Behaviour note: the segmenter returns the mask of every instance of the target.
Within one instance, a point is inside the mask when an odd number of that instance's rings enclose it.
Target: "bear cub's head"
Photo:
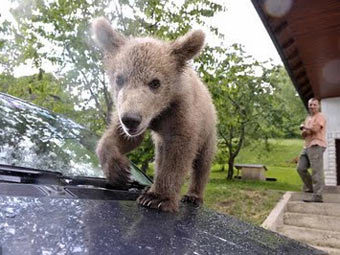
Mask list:
[[[161,41],[153,38],[144,38],[126,37],[113,30],[109,22],[104,18],[98,18],[92,24],[92,30],[94,38],[98,46],[104,53],[104,62],[106,71],[109,78],[113,98],[122,128],[127,135],[131,137],[140,135],[147,129],[152,120],[179,98],[184,88],[185,84],[182,80],[187,69],[187,62],[198,54],[203,46],[204,42],[204,33],[200,30],[193,31],[174,41],[170,42]]]

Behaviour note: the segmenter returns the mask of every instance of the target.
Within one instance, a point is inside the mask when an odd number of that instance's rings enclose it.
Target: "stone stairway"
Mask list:
[[[308,244],[318,249],[323,250],[333,255],[340,255],[340,194],[324,194],[324,203],[306,203],[301,200],[308,198],[312,194],[296,193],[292,193],[285,206],[280,223],[276,227],[275,231],[291,238]]]

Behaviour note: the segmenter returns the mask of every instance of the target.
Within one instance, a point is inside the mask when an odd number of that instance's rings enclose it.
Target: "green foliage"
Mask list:
[[[246,140],[263,139],[267,139],[276,131],[272,129],[273,119],[277,116],[274,110],[273,105],[276,99],[274,92],[275,88],[274,84],[270,82],[271,69],[264,68],[264,65],[246,56],[240,46],[236,45],[229,49],[207,47],[205,52],[200,59],[202,64],[199,69],[203,75],[203,79],[207,84],[212,94],[218,115],[219,153],[223,150],[229,155],[224,158],[228,160],[228,179],[233,178],[233,169],[234,161]]]
[[[154,147],[153,143],[151,139],[151,135],[149,131],[147,131],[144,139],[141,145],[129,154],[129,158],[131,161],[136,163],[140,169],[144,172],[146,172],[149,167],[149,164],[153,161],[154,157]]]
[[[225,146],[218,146],[218,149],[215,156],[214,160],[214,164],[220,166],[220,171],[225,171],[225,165],[228,160],[227,158],[228,152],[227,147]]]
[[[2,20],[4,21],[0,21],[0,69],[3,74],[10,74],[12,73],[14,68],[18,63],[17,58],[18,60],[18,45],[12,42],[14,34],[13,36],[14,25],[10,22],[6,20]]]
[[[278,113],[279,118],[276,118],[274,123],[278,131],[277,137],[290,138],[300,138],[300,134],[299,125],[303,122],[305,118],[307,113],[302,101],[295,90],[293,85],[286,71],[281,65],[273,69],[270,79],[272,83],[276,84],[276,88],[275,92],[277,96],[277,99],[274,105],[275,109]]]

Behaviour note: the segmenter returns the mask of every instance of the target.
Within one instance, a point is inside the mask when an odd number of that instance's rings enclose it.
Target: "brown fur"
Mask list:
[[[210,167],[215,152],[216,142],[216,115],[212,100],[207,89],[198,78],[196,74],[187,64],[202,48],[204,41],[204,35],[202,31],[196,31],[189,33],[173,42],[165,42],[150,38],[126,38],[114,31],[104,18],[100,18],[94,21],[92,27],[97,43],[105,53],[105,65],[110,81],[116,111],[112,113],[112,122],[100,140],[96,150],[106,177],[114,184],[126,183],[129,179],[129,164],[125,154],[137,147],[143,139],[143,134],[147,128],[151,129],[156,151],[155,183],[138,198],[138,203],[144,206],[172,212],[177,211],[181,186],[187,173],[191,170],[191,182],[188,192],[183,201],[199,204],[203,202],[203,191],[209,176]]]

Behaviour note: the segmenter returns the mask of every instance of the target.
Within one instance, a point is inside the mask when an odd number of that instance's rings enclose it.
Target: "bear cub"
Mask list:
[[[200,30],[193,31],[171,42],[167,42],[151,38],[126,37],[113,30],[109,22],[103,18],[97,18],[92,24],[92,29],[95,41],[104,54],[104,65],[110,81],[110,88],[116,110],[112,113],[110,124],[98,143],[96,151],[105,175],[112,184],[117,185],[126,184],[130,179],[129,161],[125,155],[140,144],[147,129],[151,129],[153,141],[155,145],[155,173],[153,185],[142,193],[137,200],[140,205],[151,208],[172,212],[178,211],[181,187],[188,172],[191,172],[191,180],[187,194],[183,197],[182,201],[200,205],[203,201],[203,192],[208,179],[212,160],[216,150],[216,115],[214,106],[207,88],[188,64],[200,51],[204,43],[204,33]]]

